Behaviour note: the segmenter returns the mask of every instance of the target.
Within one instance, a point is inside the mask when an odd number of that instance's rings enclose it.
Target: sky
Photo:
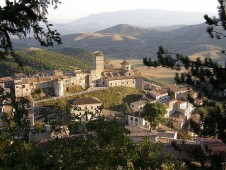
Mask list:
[[[217,13],[217,8],[218,4],[217,0],[61,0],[62,4],[60,4],[58,8],[54,10],[50,7],[48,19],[53,20],[64,21],[70,21],[93,14],[102,12],[115,11],[123,10],[146,9],[159,9],[171,11],[178,11],[201,12],[208,12]]]
[[[59,22],[68,21],[72,21],[82,17],[85,17],[89,15],[98,13],[102,12],[115,11],[124,10],[147,9],[159,9],[171,11],[178,11],[201,12],[208,12],[217,13],[217,7],[218,5],[217,0],[59,0],[62,2],[55,11],[51,5],[49,8],[49,14],[48,19],[54,21]],[[4,0],[0,0],[0,5],[3,5]]]

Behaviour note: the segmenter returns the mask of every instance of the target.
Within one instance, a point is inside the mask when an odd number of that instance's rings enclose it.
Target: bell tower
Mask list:
[[[104,71],[104,57],[102,52],[100,51],[95,51],[94,54],[94,68],[95,70]]]

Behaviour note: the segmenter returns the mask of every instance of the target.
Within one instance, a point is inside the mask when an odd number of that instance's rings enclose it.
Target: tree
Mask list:
[[[165,115],[166,113],[166,109],[164,105],[160,103],[156,102],[157,103],[149,103],[145,104],[145,105],[141,114],[141,116],[145,118],[147,120],[148,120],[151,125],[151,127],[155,129],[160,123],[165,123],[166,121]]]
[[[29,35],[32,33],[35,39],[39,41],[42,46],[53,46],[54,42],[61,44],[60,34],[55,30],[51,30],[52,24],[48,24],[47,17],[48,12],[47,9],[50,4],[54,5],[54,9],[58,7],[56,6],[60,3],[59,0],[21,0],[12,2],[8,0],[5,0],[5,6],[1,7],[0,5],[0,42],[1,40],[0,47],[0,59],[5,59],[10,56],[19,64],[21,65],[19,58],[14,52],[11,39],[12,36],[17,37],[21,39],[24,39],[31,36]],[[44,23],[44,29],[43,25]]]
[[[122,106],[123,107],[122,110],[124,115],[129,115],[127,114],[131,113],[131,111],[127,102],[124,102]]]
[[[149,59],[144,59],[144,65],[149,66],[161,66],[179,69],[183,66],[187,71],[180,74],[176,73],[175,78],[176,83],[188,85],[200,93],[199,97],[200,96],[214,97],[214,94],[217,94],[225,88],[226,82],[226,68],[221,66],[210,58],[206,58],[203,62],[199,57],[194,61],[188,58],[188,56],[184,56],[178,53],[172,53],[160,46],[157,53],[158,60],[154,62]],[[222,28],[224,32],[226,29],[226,21],[225,0],[218,0],[219,4],[218,10],[219,14],[219,18],[215,17],[211,18],[207,15],[204,16],[206,23],[210,26],[206,29],[211,38],[215,38],[220,39],[226,37],[226,35],[221,32],[215,30],[214,28]],[[226,54],[224,49],[222,52]]]
[[[201,98],[205,96],[208,98],[204,104],[205,105],[209,104],[209,99],[219,100],[218,96],[221,91],[225,89],[226,85],[226,67],[222,67],[222,66],[215,62],[210,58],[205,58],[203,62],[199,57],[194,61],[190,60],[188,56],[184,56],[178,53],[173,53],[166,50],[162,47],[159,47],[157,55],[158,57],[157,66],[163,65],[161,66],[172,68],[179,68],[184,67],[187,71],[181,74],[175,73],[175,81],[179,84],[183,84],[187,85],[192,88],[199,93],[198,97]],[[200,115],[202,116],[202,120],[201,124],[191,121],[191,126],[196,133],[201,136],[217,136],[225,142],[225,135],[226,127],[222,121],[225,121],[226,110],[219,109],[221,107],[225,107],[224,103],[220,103],[221,106],[214,105],[213,107],[207,109],[207,113]],[[226,30],[226,15],[225,0],[218,0],[219,4],[218,10],[219,16],[218,18],[205,15],[204,18],[209,26],[207,29],[207,31],[211,38],[221,39],[226,37],[224,33]],[[149,66],[153,66],[153,61],[146,60],[150,62],[144,62],[145,65]],[[224,48],[221,53],[226,54]],[[222,31],[219,30],[222,29]]]
[[[164,168],[162,167],[167,167],[163,169],[173,170],[174,169],[180,169],[180,162],[176,157],[176,155],[170,154],[165,153],[164,150],[163,144],[159,143],[153,143],[146,139],[147,140],[142,141],[137,144],[138,159],[136,159],[134,165],[136,170],[137,169],[162,169]]]
[[[219,103],[216,103],[212,106],[205,106],[204,109],[200,109],[202,110],[201,113],[201,122],[199,125],[194,122],[191,125],[191,127],[195,130],[199,132],[200,133],[196,133],[200,136],[209,137],[217,137],[221,139],[225,142],[226,142],[226,126],[224,122],[226,121],[226,117],[225,106]],[[204,115],[203,113],[204,111]]]

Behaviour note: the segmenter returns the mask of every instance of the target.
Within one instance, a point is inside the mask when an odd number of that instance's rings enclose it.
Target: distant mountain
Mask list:
[[[206,31],[208,25],[204,24],[191,25],[180,27],[177,29],[169,31],[159,31],[130,25],[126,24],[120,24],[115,26],[104,29],[97,32],[91,33],[70,34],[61,36],[63,44],[59,46],[55,46],[50,50],[56,50],[62,52],[67,52],[70,48],[79,48],[86,49],[92,51],[100,50],[109,57],[114,58],[141,58],[146,57],[155,56],[159,46],[162,46],[170,51],[175,52],[181,53],[185,55],[195,55],[196,53],[200,53],[204,54],[203,51],[208,51],[211,53],[204,53],[208,56],[212,56],[209,54],[212,54],[211,51],[215,51],[213,59],[214,58],[217,60],[222,60],[221,53],[217,52],[216,53],[216,49],[225,47],[226,39],[219,40],[215,39],[211,39]],[[29,46],[40,47],[37,41],[31,40],[23,42],[15,39],[15,43],[19,49],[24,45],[24,46],[29,47]],[[72,55],[73,50],[69,50]],[[222,30],[220,27],[218,31]]]
[[[123,35],[117,34],[112,33],[114,34],[105,33],[107,34],[95,33],[84,33],[80,34],[73,34],[62,36],[62,40],[64,48],[65,47],[76,47],[86,49],[88,49],[92,51],[101,50],[107,53],[104,54],[108,54],[117,53],[115,54],[122,53],[129,53],[129,51],[133,50],[133,51],[143,45],[144,42],[141,40],[132,36]]]
[[[155,30],[151,29],[147,29],[140,27],[134,26],[127,24],[120,24],[115,26],[96,32],[98,33],[117,34],[118,34],[130,36],[137,36],[149,33],[150,32]]]
[[[188,25],[170,25],[170,26],[156,27],[151,28],[154,29],[158,31],[170,31],[175,30],[186,26]]]
[[[225,46],[226,40],[222,40],[210,39],[209,35],[206,32],[207,24],[202,24],[187,26],[185,26],[175,30],[167,31],[161,32],[163,31],[149,30],[144,28],[131,26],[131,25],[120,24],[94,33],[73,34],[69,35],[62,36],[63,47],[77,47],[92,50],[90,51],[101,50],[105,54],[111,57],[130,57],[139,58],[156,55],[159,46],[162,46],[170,50],[170,51],[182,53],[186,55],[191,55],[202,51],[209,50],[206,48],[210,46],[221,48]]]
[[[192,12],[170,11],[159,10],[147,9],[139,9],[137,10],[127,10],[123,11],[107,12],[89,15],[89,16],[78,19],[69,23],[71,25],[81,25],[94,22],[104,26],[112,26],[120,24],[127,24],[145,27],[147,28],[160,26],[181,25],[181,24],[186,25],[190,25],[203,23],[204,21],[203,16],[207,13],[199,12]],[[209,13],[208,15],[213,16],[217,14]]]
[[[78,33],[95,32],[103,29],[107,27],[94,22],[90,23],[83,24],[77,25],[76,25],[68,23],[60,24],[55,24],[53,25],[53,29],[59,30],[57,31],[61,33],[61,35],[62,35]]]

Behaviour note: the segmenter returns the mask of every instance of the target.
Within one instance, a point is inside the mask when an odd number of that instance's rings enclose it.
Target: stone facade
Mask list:
[[[111,87],[120,86],[131,87],[135,88],[142,89],[142,83],[143,79],[138,70],[132,69],[130,64],[126,61],[121,62],[121,68],[117,70],[104,70],[104,57],[102,52],[96,51],[94,54],[94,69],[86,72],[82,72],[81,70],[76,70],[72,72],[63,73],[62,71],[58,70],[52,70],[42,71],[30,77],[21,76],[14,79],[9,79],[13,81],[13,85],[15,90],[15,97],[29,96],[37,90],[41,90],[50,91],[54,92],[55,96],[61,97],[64,96],[64,91],[70,87],[76,85],[83,87],[84,89],[90,87]],[[2,79],[1,83],[0,85],[5,87],[5,85],[8,80]]]
[[[82,120],[83,121],[88,121],[94,117],[98,115],[101,115],[101,109],[102,103],[99,99],[91,97],[89,98],[79,98],[72,101],[71,106],[71,114],[77,121],[76,117]]]

